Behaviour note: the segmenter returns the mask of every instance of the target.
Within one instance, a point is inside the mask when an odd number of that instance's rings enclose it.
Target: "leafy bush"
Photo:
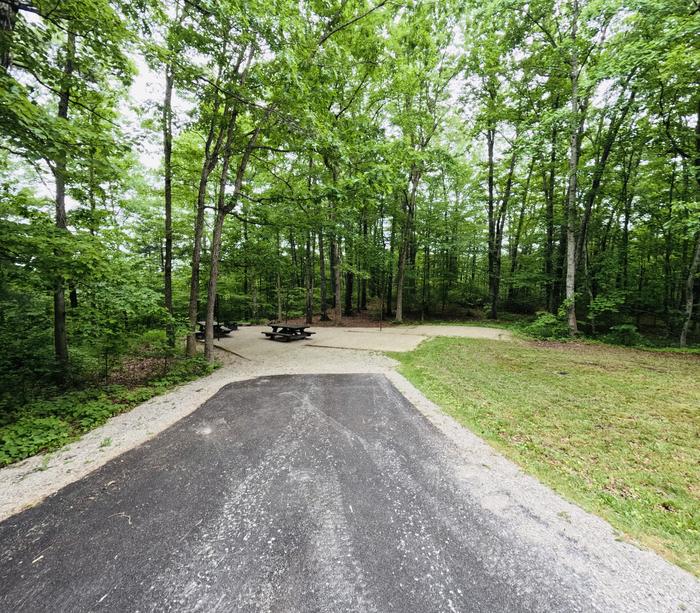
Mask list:
[[[166,375],[143,386],[130,389],[116,385],[71,392],[49,399],[39,400],[25,405],[14,412],[5,415],[0,423],[0,466],[7,465],[44,451],[58,448],[88,431],[106,422],[110,417],[128,410],[152,397],[162,393],[180,383],[206,375],[214,368],[202,358],[196,358],[175,361]]]
[[[613,319],[620,311],[625,302],[626,296],[625,292],[617,290],[608,293],[599,295],[588,304],[587,317],[591,324],[592,329],[595,331],[596,325],[605,325],[611,323]]]
[[[558,339],[562,339],[568,337],[568,327],[562,318],[548,312],[539,312],[535,321],[523,328],[525,333],[536,338],[545,340]]]
[[[0,466],[6,465],[35,454],[43,450],[59,447],[69,441],[73,436],[71,427],[68,423],[57,417],[40,417],[28,416],[22,418],[10,425],[0,429]]]
[[[605,337],[605,341],[610,343],[628,346],[632,346],[640,344],[643,342],[643,338],[634,325],[630,324],[620,324],[622,325],[613,326]]]

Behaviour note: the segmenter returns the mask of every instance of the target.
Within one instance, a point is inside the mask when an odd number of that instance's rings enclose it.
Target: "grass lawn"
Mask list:
[[[665,354],[602,345],[513,342],[442,338],[425,342],[414,352],[391,355],[402,363],[399,371],[448,413],[566,498],[605,518],[633,541],[651,548],[700,577],[700,359],[697,355]]]

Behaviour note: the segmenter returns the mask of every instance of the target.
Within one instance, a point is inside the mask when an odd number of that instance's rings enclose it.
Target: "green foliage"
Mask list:
[[[569,331],[565,319],[559,316],[546,312],[539,312],[535,320],[531,323],[523,327],[523,331],[530,336],[538,339],[547,340],[564,339],[569,337]]]
[[[206,375],[214,368],[200,358],[175,361],[165,375],[151,381],[146,385],[131,389],[121,386],[100,387],[67,393],[56,397],[35,401],[21,407],[9,414],[0,415],[0,466],[7,465],[38,453],[58,448],[88,431],[106,422],[110,417],[128,410],[156,395],[163,393],[175,385]]]
[[[74,435],[73,429],[69,423],[63,419],[52,416],[46,417],[34,416],[29,414],[0,429],[0,467],[36,454],[41,451],[60,447],[72,439]]]
[[[610,328],[609,332],[605,335],[604,340],[609,343],[614,344],[628,346],[634,346],[642,344],[644,339],[635,326],[631,324],[620,324]]]
[[[609,294],[600,295],[590,302],[587,309],[587,316],[592,321],[599,321],[604,315],[611,316],[620,312],[620,308],[624,305],[626,298],[625,292],[616,291]]]

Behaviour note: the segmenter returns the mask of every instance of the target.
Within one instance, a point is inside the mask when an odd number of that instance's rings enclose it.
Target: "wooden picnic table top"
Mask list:
[[[268,325],[274,329],[300,330],[304,330],[312,326],[305,324],[290,324],[272,323]]]

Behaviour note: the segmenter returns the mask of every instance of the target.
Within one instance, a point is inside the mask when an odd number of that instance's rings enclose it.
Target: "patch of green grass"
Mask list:
[[[600,515],[638,544],[650,547],[691,572],[700,575],[700,360],[692,355],[655,353],[598,344],[497,342],[481,340],[440,338],[425,342],[414,352],[391,355],[401,362],[400,371],[444,410],[538,478],[584,508]]]
[[[496,320],[483,318],[481,319],[453,319],[426,319],[423,321],[411,319],[405,321],[401,324],[394,325],[405,325],[409,326],[422,325],[449,326],[478,327],[484,327],[500,329],[516,330],[523,326],[523,322],[530,320],[512,318],[508,319],[501,318]]]
[[[130,389],[117,385],[93,388],[71,392],[52,398],[35,401],[19,408],[8,415],[4,415],[0,425],[0,467],[11,464],[41,452],[56,449],[77,438],[86,432],[104,423],[112,416],[122,413],[151,398],[167,391],[178,384],[201,377],[212,371],[213,367],[198,357],[175,362],[165,376],[151,381],[145,385]],[[102,441],[101,448],[111,444],[111,439],[107,438]]]

